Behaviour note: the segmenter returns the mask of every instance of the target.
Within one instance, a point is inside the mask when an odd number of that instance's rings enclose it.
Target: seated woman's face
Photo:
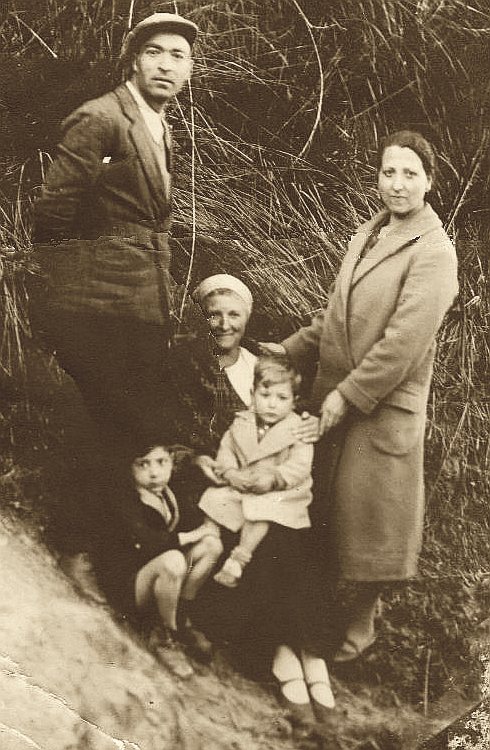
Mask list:
[[[204,311],[211,332],[219,349],[224,352],[229,352],[238,349],[242,340],[248,320],[248,311],[245,304],[238,295],[230,291],[209,294],[204,301]]]

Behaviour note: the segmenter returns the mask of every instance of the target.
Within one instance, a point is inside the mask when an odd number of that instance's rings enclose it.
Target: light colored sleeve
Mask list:
[[[307,369],[309,365],[314,364],[318,361],[319,351],[319,345],[322,334],[325,312],[326,308],[314,316],[310,325],[301,328],[296,332],[281,342],[295,367],[300,371]],[[336,284],[336,279],[331,284],[328,290],[327,296],[329,300],[334,293]]]
[[[217,467],[217,471],[221,474],[230,469],[240,468],[234,445],[233,437],[230,430],[227,430],[223,436],[216,456]]]
[[[311,476],[312,464],[313,462],[314,448],[312,444],[307,444],[299,441],[291,447],[288,459],[276,468],[275,472],[278,476],[281,482],[282,488],[291,488],[301,484]]]
[[[458,290],[457,277],[457,262],[454,250],[448,240],[415,254],[400,292],[398,305],[388,321],[382,338],[374,344],[361,361],[337,387],[338,391],[351,403],[364,413],[369,414],[384,397],[390,393],[409,376],[410,371],[420,364],[434,343],[436,334],[447,311],[453,302]]]

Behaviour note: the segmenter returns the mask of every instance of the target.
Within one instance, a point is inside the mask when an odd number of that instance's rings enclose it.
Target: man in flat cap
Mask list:
[[[105,439],[116,445],[127,439],[141,439],[169,425],[161,406],[171,400],[164,373],[169,334],[169,255],[168,234],[171,222],[171,146],[169,130],[164,117],[166,105],[183,87],[192,73],[192,47],[198,31],[196,24],[176,14],[156,13],[137,24],[127,35],[121,54],[128,79],[110,93],[82,105],[63,121],[61,142],[34,207],[34,231],[35,255],[41,270],[30,289],[32,326],[43,336],[64,369],[74,378]]]

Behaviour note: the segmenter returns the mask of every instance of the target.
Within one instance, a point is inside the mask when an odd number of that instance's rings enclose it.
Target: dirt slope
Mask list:
[[[285,749],[295,747],[287,738],[290,728],[277,709],[274,698],[255,684],[253,699],[250,690],[242,690],[241,679],[234,675],[235,686],[230,684],[230,676],[207,669],[187,683],[177,683],[142,647],[133,636],[115,623],[107,609],[84,601],[75,593],[70,583],[58,570],[52,557],[25,535],[13,532],[4,523],[0,533],[0,747],[4,750],[39,748],[43,750],[168,750],[209,748],[219,750],[268,750],[278,746],[276,740]]]
[[[81,598],[48,551],[5,517],[0,527],[0,750],[225,750],[348,750],[352,749],[389,750],[417,748],[419,741],[446,722],[430,723],[407,707],[377,705],[369,688],[354,695],[345,685],[335,682],[338,705],[329,727],[293,728],[284,711],[280,709],[270,688],[250,681],[235,673],[222,655],[218,655],[210,667],[196,667],[196,675],[188,682],[176,680],[148,653],[135,634],[115,620],[110,608]]]

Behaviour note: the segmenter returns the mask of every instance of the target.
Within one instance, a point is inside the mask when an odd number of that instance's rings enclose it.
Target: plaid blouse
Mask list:
[[[232,422],[236,412],[248,407],[232,386],[225,369],[220,368],[217,353],[212,336],[201,337],[195,333],[176,338],[170,352],[170,362],[171,374],[179,397],[178,423],[174,428],[179,441],[200,453],[216,453],[221,438]],[[257,353],[257,345],[252,342],[246,342],[246,348],[253,353]]]

